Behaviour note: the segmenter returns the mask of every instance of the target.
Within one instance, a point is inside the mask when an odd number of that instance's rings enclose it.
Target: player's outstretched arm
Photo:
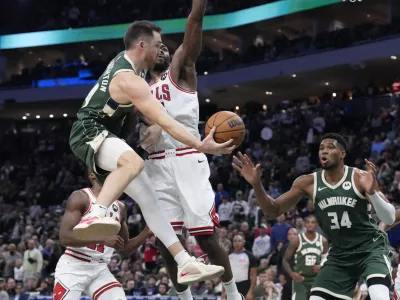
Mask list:
[[[151,230],[146,226],[146,227],[138,236],[131,239],[129,239],[129,232],[128,227],[126,222],[127,220],[127,212],[126,208],[124,204],[120,203],[120,207],[122,211],[121,214],[122,218],[121,223],[121,228],[119,233],[118,234],[124,242],[124,246],[123,247],[119,249],[119,253],[125,256],[129,255],[138,248],[146,241],[147,237],[151,234]]]
[[[239,152],[238,157],[234,155],[234,163],[231,165],[253,186],[256,197],[256,199],[267,218],[273,219],[277,217],[288,210],[300,200],[306,192],[305,191],[307,186],[313,183],[313,175],[308,175],[300,176],[293,184],[290,190],[280,196],[276,199],[271,198],[266,192],[264,187],[262,184],[260,176],[260,164],[254,166],[249,157]]]
[[[195,64],[199,55],[200,55],[202,46],[202,30],[204,15],[207,3],[207,0],[192,0],[192,9],[187,19],[186,27],[183,42],[174,54],[171,64],[172,74],[174,80],[178,81],[180,77],[180,73],[183,72],[188,76],[193,77],[193,78],[186,78],[187,83],[189,84],[191,89],[196,90],[197,88],[197,84],[195,70]]]
[[[388,231],[397,225],[400,224],[400,209],[397,209],[395,213],[395,222],[391,225],[387,225],[383,222],[380,222],[379,227],[380,230],[384,231]]]
[[[376,167],[371,161],[365,160],[367,168],[367,171],[356,169],[355,176],[355,184],[361,187],[361,193],[365,195],[374,208],[377,214],[378,218],[388,225],[392,225],[395,221],[395,210],[394,206],[390,203],[384,194],[380,192],[379,187],[376,180],[376,174],[377,172]]]
[[[297,235],[296,237],[289,241],[289,243],[288,247],[285,252],[282,262],[282,265],[291,278],[296,281],[299,282],[303,281],[304,279],[301,275],[293,271],[293,270],[290,265],[290,261],[291,261],[295,253],[298,248],[300,243],[299,236]]]
[[[230,146],[232,140],[222,144],[217,144],[212,137],[215,130],[210,132],[209,136],[202,141],[197,140],[183,125],[173,119],[166,111],[157,99],[151,94],[149,86],[143,79],[131,72],[123,72],[116,75],[111,82],[110,91],[112,98],[125,99],[132,102],[140,112],[154,123],[158,125],[175,139],[201,152],[219,155],[232,153],[234,146]]]
[[[81,220],[83,213],[87,208],[89,202],[88,197],[84,192],[80,191],[76,191],[70,195],[67,201],[65,211],[63,216],[61,220],[59,236],[61,246],[69,247],[86,247],[95,244],[103,244],[114,248],[118,248],[123,246],[123,241],[120,237],[116,236],[110,237],[103,241],[97,240],[85,240],[85,241],[77,239],[74,234],[73,229]]]

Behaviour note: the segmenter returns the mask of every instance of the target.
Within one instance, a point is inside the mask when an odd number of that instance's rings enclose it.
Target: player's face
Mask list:
[[[306,223],[306,227],[307,231],[311,232],[315,232],[316,231],[317,223],[315,218],[313,217],[309,217],[308,219],[307,217]]]
[[[333,139],[326,139],[321,142],[319,152],[319,157],[320,163],[322,168],[326,170],[332,169],[338,166],[339,163],[344,159],[345,153],[341,148],[337,141]]]
[[[166,70],[169,67],[171,60],[170,54],[168,49],[163,43],[160,48],[160,52],[155,64],[153,70],[157,72],[162,72]]]
[[[149,42],[145,44],[144,60],[146,64],[146,68],[148,69],[152,69],[160,53],[160,48],[162,44],[161,35],[157,32],[153,32],[153,38],[149,40]]]

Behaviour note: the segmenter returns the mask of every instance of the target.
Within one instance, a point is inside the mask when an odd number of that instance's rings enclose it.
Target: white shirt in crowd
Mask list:
[[[218,212],[219,220],[222,221],[229,221],[231,220],[232,212],[232,203],[228,202],[224,203],[223,201],[218,208]]]
[[[252,251],[253,255],[259,258],[269,253],[270,251],[270,237],[267,235],[263,236],[259,236],[255,239],[253,244]]]
[[[18,267],[20,268],[14,267],[14,279],[17,281],[23,281],[24,270],[23,266]]]
[[[249,207],[247,201],[243,200],[236,200],[232,202],[232,210],[235,211],[235,210],[240,212],[242,216],[243,215],[246,215],[246,217],[249,213]]]

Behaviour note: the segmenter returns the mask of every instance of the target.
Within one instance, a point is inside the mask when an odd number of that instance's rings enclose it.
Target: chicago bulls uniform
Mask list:
[[[210,171],[207,159],[204,154],[177,141],[164,131],[156,144],[145,148],[149,155],[145,163],[145,168],[157,193],[160,206],[177,234],[181,234],[183,224],[192,236],[214,234],[214,225],[218,225],[218,217],[215,210],[214,201],[214,193],[209,181]],[[194,136],[200,140],[200,135],[198,130],[199,116],[199,105],[196,91],[187,91],[174,82],[169,68],[157,82],[150,85],[152,94],[159,100],[166,109],[169,115],[186,127]],[[140,133],[143,133],[146,128],[145,124],[141,123]]]
[[[94,300],[126,299],[121,285],[110,272],[107,266],[114,252],[114,249],[101,244],[84,247],[67,247],[64,254],[61,257],[57,265],[55,275],[54,300],[79,300],[83,291]],[[118,221],[121,220],[121,208],[118,199],[107,209],[107,217],[111,217]],[[88,187],[82,190],[88,195],[89,203],[84,215],[90,211],[91,207],[96,201],[96,197]]]

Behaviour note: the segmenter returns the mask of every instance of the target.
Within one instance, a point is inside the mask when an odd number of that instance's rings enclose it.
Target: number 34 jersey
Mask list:
[[[371,206],[365,196],[360,193],[355,185],[354,176],[355,169],[351,167],[345,166],[345,171],[341,180],[334,186],[330,185],[325,179],[325,171],[319,171],[314,173],[314,186],[313,199],[315,208],[315,212],[319,225],[333,248],[344,250],[348,250],[358,248],[365,243],[370,244],[378,235],[379,231],[376,223],[371,216]]]
[[[67,247],[64,254],[79,260],[87,262],[96,261],[102,263],[109,263],[114,252],[114,248],[108,247],[102,244],[94,244],[87,247]],[[121,204],[117,199],[109,207],[107,211],[107,217],[113,218],[117,221],[121,220]],[[80,190],[87,194],[89,201],[86,211],[85,210],[84,215],[88,213],[91,209],[92,205],[96,202],[96,196],[92,192],[90,188]]]

